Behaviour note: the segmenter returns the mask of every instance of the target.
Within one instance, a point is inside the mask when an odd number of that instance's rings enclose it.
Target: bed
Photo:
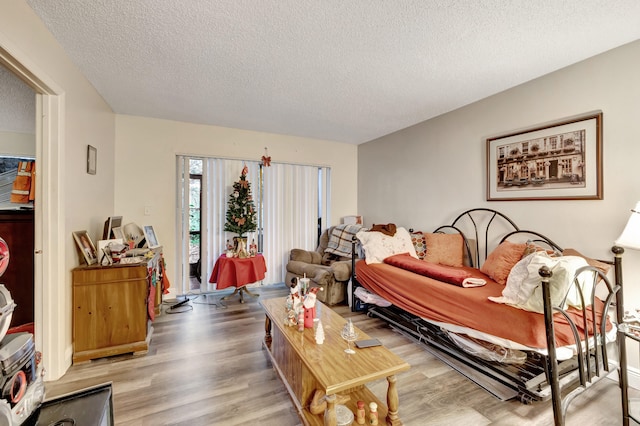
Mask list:
[[[571,249],[565,250],[541,233],[521,229],[509,218],[495,210],[480,208],[463,212],[450,224],[422,234],[422,244],[415,244],[420,234],[400,227],[393,237],[362,231],[354,243],[354,254],[362,246],[365,260],[353,261],[352,292],[362,290],[389,303],[365,305],[367,314],[387,321],[392,327],[424,344],[427,349],[460,372],[502,399],[517,398],[524,403],[552,400],[556,424],[563,425],[567,407],[573,398],[615,369],[619,369],[623,398],[623,418],[628,420],[628,406],[626,392],[626,357],[624,353],[624,338],[619,337],[616,325],[623,320],[621,260],[622,249],[614,247],[614,261],[606,262],[590,259]],[[607,272],[610,265],[614,267],[612,280]]]

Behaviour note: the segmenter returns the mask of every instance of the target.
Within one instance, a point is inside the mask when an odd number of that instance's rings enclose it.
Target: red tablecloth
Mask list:
[[[254,257],[244,258],[227,258],[224,253],[217,260],[211,275],[209,282],[217,284],[216,289],[223,289],[229,287],[241,287],[264,279],[266,271],[266,264],[263,256],[259,254]]]

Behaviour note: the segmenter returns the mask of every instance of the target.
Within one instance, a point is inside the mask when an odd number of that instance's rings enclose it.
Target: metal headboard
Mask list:
[[[449,225],[441,226],[434,231],[444,233],[448,231],[455,231],[463,236],[465,246],[465,250],[472,266],[479,268],[493,248],[503,241],[504,235],[510,234],[519,231],[519,227],[509,218],[503,214],[495,210],[486,208],[473,208],[462,213]]]

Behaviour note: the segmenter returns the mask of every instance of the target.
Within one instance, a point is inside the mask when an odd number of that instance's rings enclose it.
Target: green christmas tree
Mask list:
[[[224,229],[226,231],[237,233],[239,237],[243,238],[245,233],[255,231],[257,227],[256,222],[256,212],[251,192],[251,185],[247,179],[248,167],[245,165],[242,170],[239,180],[233,183],[233,191],[230,195],[227,205],[226,222]]]

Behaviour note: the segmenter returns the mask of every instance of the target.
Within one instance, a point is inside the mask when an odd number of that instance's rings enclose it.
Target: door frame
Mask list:
[[[64,181],[62,177],[62,171],[64,167],[64,117],[65,95],[63,90],[14,45],[0,33],[0,63],[34,90],[36,98],[36,200],[34,212],[34,316],[36,350],[43,354],[43,364],[47,373],[45,380],[55,380],[61,377],[71,364],[71,335],[65,324],[70,323],[70,289],[67,283],[68,279],[65,269],[65,256],[66,248],[64,242],[65,229],[64,216]]]

